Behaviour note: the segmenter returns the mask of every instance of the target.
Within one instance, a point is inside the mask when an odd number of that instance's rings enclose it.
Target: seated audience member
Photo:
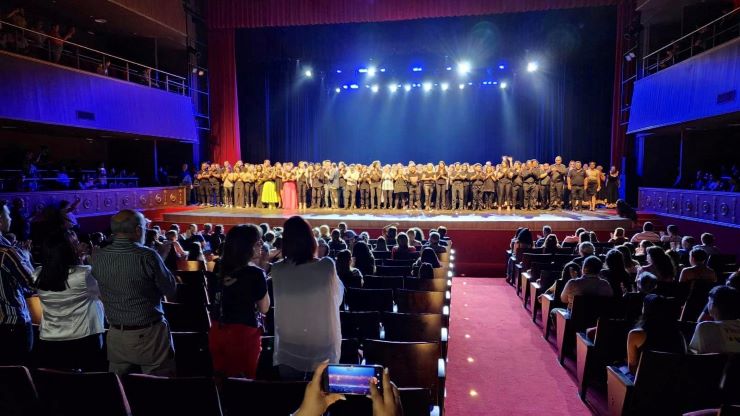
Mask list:
[[[322,239],[321,238],[318,240],[317,255],[318,259],[324,258],[329,256],[329,247],[327,243]]]
[[[434,269],[432,265],[428,263],[422,263],[419,267],[417,273],[417,277],[421,279],[433,279],[434,277]]]
[[[620,251],[612,248],[607,254],[605,260],[605,266],[601,271],[599,275],[601,278],[607,280],[611,286],[615,297],[622,297],[623,294],[631,289],[632,285],[632,280],[624,265],[624,260]]]
[[[669,248],[673,250],[677,250],[681,248],[682,237],[679,234],[678,226],[674,225],[669,225],[666,229],[667,233],[660,232],[660,242],[669,244]]]
[[[122,210],[111,218],[111,227],[114,237],[112,244],[95,251],[91,259],[92,273],[99,286],[107,320],[111,324],[106,336],[109,370],[120,375],[136,372],[164,376],[175,376],[174,351],[168,326],[164,317],[161,301],[162,296],[174,296],[176,280],[157,253],[143,246],[145,225],[145,218],[141,213],[130,210]]]
[[[324,240],[324,241],[328,243],[331,239],[331,230],[329,226],[324,224],[319,227],[320,234],[320,238]]]
[[[344,395],[335,393],[327,393],[323,391],[322,384],[322,380],[323,374],[326,370],[328,363],[324,362],[317,366],[311,380],[306,387],[301,405],[292,415],[295,416],[320,416],[326,414],[331,405],[338,401],[346,399]],[[399,416],[403,415],[403,410],[400,398],[400,394],[395,384],[391,382],[388,369],[386,368],[383,373],[382,381],[371,377],[370,384],[370,396],[372,412],[372,416]],[[378,387],[378,383],[382,383],[382,392]]]
[[[636,320],[642,313],[643,300],[647,295],[652,293],[656,290],[658,282],[656,277],[651,273],[645,272],[637,276],[635,283],[637,291],[635,292],[628,292],[623,295],[623,303],[625,311],[625,320],[632,322]]]
[[[573,259],[572,261],[580,265],[582,265],[586,258],[594,255],[595,249],[594,245],[590,242],[584,242],[579,244],[577,248],[579,256]]]
[[[421,241],[417,238],[416,233],[416,229],[412,228],[407,231],[407,235],[409,239],[409,246],[415,247],[416,251],[421,251],[422,245]]]
[[[702,244],[697,247],[703,250],[709,255],[721,254],[720,250],[715,246],[715,239],[713,234],[709,233],[703,233],[700,238]]]
[[[337,229],[332,231],[330,240],[328,243],[329,248],[331,252],[338,252],[347,249],[347,245],[341,238],[341,231]]]
[[[548,236],[552,234],[552,229],[549,225],[545,225],[542,229],[542,236],[538,236],[538,238],[535,243],[534,246],[538,248],[543,247]]]
[[[374,251],[382,252],[386,252],[388,251],[387,244],[385,237],[381,236],[376,240],[376,245]]]
[[[170,230],[165,233],[166,240],[158,247],[158,253],[168,268],[173,271],[177,270],[177,260],[186,259],[188,252],[185,251],[177,240],[177,232],[174,230]]]
[[[261,246],[259,250],[256,250],[252,259],[252,263],[258,267],[268,272],[270,268],[269,256],[270,250],[268,243],[261,242]]]
[[[422,251],[420,256],[417,260],[414,265],[416,267],[420,267],[424,263],[428,263],[434,268],[438,268],[442,267],[437,257],[436,253],[429,247],[425,247]]]
[[[203,229],[200,233],[204,238],[207,241],[207,243],[212,233],[213,227],[214,226],[210,223],[205,223],[204,222]]]
[[[32,283],[32,266],[27,260],[29,255],[21,249],[12,245],[5,237],[8,232],[12,222],[6,201],[0,201],[0,344],[0,365],[25,365],[33,346],[33,330],[30,313],[25,298],[33,294]]]
[[[689,259],[691,266],[683,269],[680,274],[679,281],[680,283],[693,281],[694,280],[704,280],[712,282],[717,282],[717,276],[714,270],[706,266],[706,262],[708,258],[707,252],[699,248],[695,248],[690,254]]]
[[[209,239],[209,244],[211,249],[211,253],[215,255],[220,255],[222,246],[225,240],[224,228],[222,224],[218,224],[214,226],[214,230]]]
[[[686,343],[682,333],[677,329],[675,311],[668,299],[659,295],[649,294],[644,297],[642,316],[635,327],[629,332],[627,340],[627,362],[630,373],[635,375],[642,352],[647,350],[682,354],[686,352]]]
[[[209,334],[209,346],[213,361],[214,372],[217,377],[237,377],[256,378],[257,365],[261,348],[261,337],[263,330],[263,315],[270,310],[270,298],[268,293],[265,272],[251,262],[254,255],[262,249],[261,231],[258,226],[251,224],[233,226],[227,234],[222,255],[217,264],[217,286],[213,306],[213,321]]]
[[[267,244],[269,247],[271,251],[272,249],[275,238],[275,233],[271,230],[265,233],[262,237],[263,242]]]
[[[551,234],[547,236],[542,247],[542,254],[554,254],[558,253],[559,249],[561,248],[558,242],[557,235]]]
[[[432,249],[436,254],[447,253],[447,248],[440,245],[440,235],[436,232],[432,232],[429,236],[429,242],[423,247],[428,247]]]
[[[367,243],[363,241],[359,241],[354,246],[352,250],[352,256],[354,259],[354,266],[361,272],[363,276],[370,276],[375,274],[376,269],[374,256]]]
[[[62,227],[66,229],[72,229],[76,230],[79,229],[78,223],[74,212],[78,206],[82,199],[76,199],[75,202],[70,203],[69,201],[65,200],[61,200],[59,207],[59,214],[61,218]]]
[[[613,244],[616,246],[621,245],[627,242],[628,241],[626,237],[625,236],[625,232],[624,228],[620,227],[619,227],[614,230],[614,232],[611,236],[610,240],[608,242]]]
[[[361,287],[363,283],[363,275],[360,270],[352,266],[352,253],[346,249],[338,252],[336,256],[336,263],[337,275],[344,285],[346,287],[350,287],[355,286],[355,282],[359,281]]]
[[[273,265],[271,272],[275,302],[275,335],[276,343],[273,359],[274,365],[278,367],[281,378],[285,380],[309,380],[312,373],[319,363],[327,360],[331,363],[338,363],[341,352],[341,333],[339,315],[339,307],[343,299],[344,286],[338,277],[334,262],[329,258],[318,259],[315,255],[317,248],[317,242],[313,237],[310,224],[297,215],[288,219],[285,223],[283,235],[283,260]]]
[[[644,240],[646,240],[655,243],[660,241],[660,236],[654,232],[654,227],[652,223],[648,221],[643,224],[643,231],[635,234],[630,241],[634,243],[639,243]]]
[[[637,273],[649,272],[655,275],[659,282],[673,282],[676,278],[676,271],[672,261],[670,258],[661,247],[653,246],[648,248],[646,252],[648,264],[639,268]]]
[[[158,238],[159,236],[157,231],[153,229],[146,230],[144,245],[145,247],[153,249],[153,250],[158,251],[161,244]],[[92,241],[92,235],[91,238]]]
[[[383,228],[382,232],[388,246],[395,246],[397,243],[396,238],[397,240],[398,231],[396,225],[398,224],[391,224]]]
[[[341,235],[345,235],[344,234],[348,229],[347,224],[344,222],[339,222],[337,228],[340,231]]]
[[[730,274],[726,280],[725,285],[731,287],[735,289],[740,290],[740,271],[737,271]],[[713,320],[713,319],[709,312],[708,305],[706,305],[700,316],[697,322],[701,322],[709,320]]]
[[[650,241],[648,240],[644,240],[639,243],[639,244],[636,250],[636,255],[646,255],[647,253],[647,249],[655,245]]]
[[[740,353],[740,291],[727,285],[715,287],[710,291],[707,306],[711,320],[698,323],[690,343],[690,350],[696,353]]]
[[[198,242],[192,242],[186,258],[189,261],[197,261],[202,263],[202,270],[206,270],[206,261],[205,256],[200,243]]]
[[[578,264],[571,261],[566,264],[562,270],[560,280],[566,283],[570,280],[578,277],[581,273],[581,266]],[[543,293],[550,294],[555,294],[557,282],[553,282],[553,284]]]
[[[413,253],[417,253],[415,247],[409,246],[408,241],[408,236],[404,233],[400,233],[397,237],[397,245],[392,249],[391,254],[391,258],[395,260],[406,260],[411,258]]]
[[[584,260],[582,268],[584,274],[580,277],[571,279],[565,284],[561,297],[561,301],[568,304],[568,310],[572,307],[573,298],[576,296],[605,296],[609,297],[613,296],[613,292],[609,282],[599,277],[602,266],[602,262],[595,256],[590,256]]]
[[[512,252],[514,256],[517,260],[521,260],[525,250],[530,250],[533,246],[533,240],[531,232],[528,228],[522,228],[517,234],[513,242],[512,248]]]
[[[578,228],[573,235],[569,235],[565,237],[562,241],[563,244],[576,244],[580,242],[580,235],[587,231],[583,228]]]
[[[447,236],[447,228],[444,226],[440,226],[437,228],[437,232],[440,234],[440,238],[443,242],[447,240],[450,240],[450,238],[451,237]]]
[[[359,239],[359,236],[352,230],[347,230],[343,233],[342,237],[348,249],[351,251],[356,243]]]
[[[196,224],[190,224],[184,236],[184,240],[183,249],[190,251],[194,243],[197,243],[201,245],[201,249],[205,242],[205,237],[198,232],[198,228]]]
[[[685,261],[682,260],[682,264],[688,261],[689,253],[696,245],[695,238],[691,236],[683,236],[681,242],[681,247],[677,250],[682,259],[685,259]]]
[[[102,359],[104,324],[104,314],[97,283],[92,276],[90,266],[83,265],[76,235],[70,231],[59,231],[47,237],[42,245],[43,259],[41,266],[35,271],[37,289],[42,306],[43,314],[41,323],[38,349],[40,366],[61,369],[91,371],[96,369],[94,365]]]

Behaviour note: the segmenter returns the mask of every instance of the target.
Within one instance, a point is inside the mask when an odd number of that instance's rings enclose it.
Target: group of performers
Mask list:
[[[322,208],[356,210],[380,209],[476,211],[489,210],[583,209],[584,204],[592,211],[599,205],[613,207],[616,203],[619,185],[619,173],[613,165],[608,173],[594,162],[571,161],[566,166],[558,155],[552,163],[541,163],[533,159],[525,162],[515,161],[510,156],[503,156],[500,164],[438,163],[417,164],[412,161],[407,164],[382,165],[378,160],[366,165],[325,160],[321,163],[300,162],[272,163],[267,159],[261,164],[248,164],[238,160],[233,166],[226,160],[222,165],[203,163],[193,182],[201,206],[223,206],[231,208],[276,208],[293,209]]]

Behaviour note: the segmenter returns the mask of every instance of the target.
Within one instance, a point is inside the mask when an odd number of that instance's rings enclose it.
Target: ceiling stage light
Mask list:
[[[505,66],[502,64],[497,67],[502,70],[505,69]]]
[[[506,89],[508,86],[507,82],[501,82],[499,86],[502,89]]]
[[[434,85],[430,82],[426,82],[424,83],[423,84],[423,90],[426,92],[428,92],[432,90],[433,86]]]
[[[460,90],[463,90],[465,88],[465,84],[461,83],[462,84],[458,84],[460,85],[458,86]]]
[[[469,74],[472,70],[472,66],[470,62],[467,61],[463,61],[457,64],[457,73],[461,75],[465,75]]]
[[[338,93],[342,92],[341,91],[341,90],[338,86],[336,89],[335,87],[335,92]]]
[[[412,88],[410,84],[406,84],[404,87],[404,90],[407,92],[411,90],[411,88]]]
[[[397,91],[398,87],[398,85],[396,84],[390,84],[388,87],[390,92],[393,93],[395,93]]]
[[[367,76],[369,77],[373,77],[376,75],[377,71],[378,70],[374,67],[369,67],[367,70]]]
[[[527,72],[533,73],[531,72],[536,72],[538,69],[539,68],[538,63],[533,61],[534,62],[529,62],[527,65]]]
[[[304,75],[309,78],[313,76],[312,70],[308,69],[304,71]]]
[[[442,91],[445,91],[449,89],[449,83],[442,83],[440,86]]]
[[[377,93],[379,90],[379,86],[376,84],[371,87],[371,90],[373,93]]]

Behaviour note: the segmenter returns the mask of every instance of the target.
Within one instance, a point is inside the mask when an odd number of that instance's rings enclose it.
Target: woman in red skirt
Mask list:
[[[234,226],[227,234],[222,256],[217,266],[217,271],[219,278],[214,303],[213,323],[209,333],[209,345],[213,361],[214,372],[217,377],[244,377],[254,379],[261,349],[262,317],[270,309],[270,299],[267,289],[265,271],[249,262],[256,250],[260,250],[262,245],[260,228],[252,224]]]

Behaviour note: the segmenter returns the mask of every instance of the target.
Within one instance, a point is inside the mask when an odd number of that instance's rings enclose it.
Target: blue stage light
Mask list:
[[[350,87],[352,89],[358,89],[359,87],[359,85],[355,84],[351,84]]]
[[[405,84],[404,86],[404,90],[407,92],[408,92],[411,90],[412,86],[409,84]]]
[[[422,67],[413,67],[412,70],[414,72],[421,72],[423,70]]]
[[[384,68],[380,68],[380,72],[384,72],[387,70]]]
[[[366,68],[361,68],[357,71],[360,73],[367,73],[368,71],[368,69]]]
[[[440,85],[442,91],[447,91],[449,88],[449,83],[447,83],[445,82]]]
[[[472,65],[470,62],[466,61],[461,61],[463,62],[459,62],[457,67],[457,71],[459,75],[465,75],[469,74],[472,70]]]
[[[508,86],[507,82],[501,82],[499,86],[502,89],[506,89]]]
[[[502,64],[497,67],[502,70],[505,69],[505,66]]]
[[[398,87],[398,85],[394,84],[390,84],[388,88],[391,93],[395,93],[397,91]]]
[[[371,87],[371,91],[374,93],[377,93],[379,90],[379,85],[376,84]]]
[[[338,93],[342,92],[341,91],[341,90],[338,86],[336,89],[335,87],[335,92]]]
[[[537,62],[532,61],[527,64],[527,72],[531,72],[529,73],[535,72],[538,70],[539,66]]]
[[[433,86],[431,82],[427,82],[423,83],[423,90],[426,92],[428,92],[432,90]]]
[[[304,72],[305,77],[310,78],[313,76],[312,70],[308,69],[307,68]]]
[[[375,76],[377,72],[377,68],[375,67],[369,67],[367,70],[367,76],[369,77],[373,77]]]
[[[336,73],[341,74],[342,72],[342,70],[341,69],[337,69],[336,72]]]
[[[458,86],[460,90],[463,90],[465,88],[465,84],[461,83],[462,84],[458,84],[460,85]]]
[[[447,72],[448,71],[451,71],[452,69],[452,67],[448,67],[450,66],[446,67]]]
[[[347,88],[348,90],[348,86],[346,83],[342,88],[346,90]]]

